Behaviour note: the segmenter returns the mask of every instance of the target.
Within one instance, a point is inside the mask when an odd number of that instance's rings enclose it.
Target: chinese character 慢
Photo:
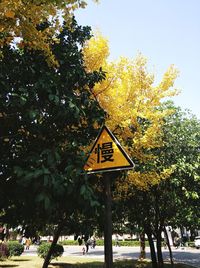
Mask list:
[[[101,144],[98,144],[96,149],[95,150],[95,154],[97,154],[97,163],[103,163],[109,161],[113,162],[114,161],[113,156],[114,151],[112,146],[112,142],[108,142],[106,143],[102,143],[102,146],[99,145]]]

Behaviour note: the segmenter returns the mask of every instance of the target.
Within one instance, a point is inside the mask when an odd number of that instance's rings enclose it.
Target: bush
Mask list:
[[[23,253],[24,249],[24,246],[18,242],[16,241],[11,241],[7,243],[9,257],[14,256],[19,256]]]
[[[47,242],[43,243],[38,247],[37,252],[38,256],[44,259],[45,259],[50,248],[51,244],[52,243],[45,243]],[[51,260],[58,257],[62,256],[62,255],[64,251],[64,249],[62,245],[58,244],[55,245],[50,261]]]
[[[96,241],[96,245],[99,246],[104,246],[104,240],[101,239],[97,239]]]
[[[135,247],[136,246],[140,246],[140,241],[135,241],[137,240],[133,241],[119,241],[120,246],[130,246]],[[146,246],[148,246],[148,241],[145,241]],[[113,245],[115,245],[115,241],[113,241]]]
[[[191,241],[187,243],[189,247],[195,247],[195,243],[192,241]]]
[[[78,245],[78,240],[62,240],[64,241],[60,241],[59,244],[64,245]]]

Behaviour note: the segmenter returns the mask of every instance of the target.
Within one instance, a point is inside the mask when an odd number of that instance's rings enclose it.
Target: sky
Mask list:
[[[179,76],[176,80],[175,87],[181,91],[178,97],[173,97],[174,103],[184,109],[188,109],[200,119],[200,90],[199,86],[200,80],[200,0],[119,0],[100,0],[99,5],[89,0],[86,8],[76,12],[76,18],[79,24],[91,26],[93,31],[98,30],[109,40],[110,54],[110,60],[114,60],[122,56],[134,59],[139,52],[148,58],[148,67],[151,72],[152,69],[159,82],[164,73],[171,64],[174,64],[180,72]]]

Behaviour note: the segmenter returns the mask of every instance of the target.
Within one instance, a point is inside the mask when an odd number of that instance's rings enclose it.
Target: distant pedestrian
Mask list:
[[[184,233],[182,237],[182,242],[183,246],[187,246],[188,239],[187,234]]]
[[[91,248],[95,249],[96,244],[96,240],[94,236],[93,236],[91,240]]]
[[[24,245],[26,244],[26,238],[23,236],[21,240],[21,244]]]
[[[4,241],[5,233],[5,229],[2,224],[1,226],[0,224],[0,240]]]
[[[83,241],[82,237],[79,236],[78,238],[78,242],[79,246],[82,245]]]
[[[85,251],[85,247],[83,247],[82,250],[82,254],[85,255],[86,249]]]
[[[180,245],[180,240],[179,236],[175,236],[174,239],[174,245],[177,249]]]
[[[6,257],[6,259],[9,255],[9,251],[7,245],[3,242],[5,241],[0,240],[0,257],[4,257],[2,258]]]
[[[25,249],[28,250],[29,250],[31,242],[30,238],[27,238],[25,242]]]
[[[119,242],[119,238],[118,233],[115,237],[115,246],[120,246]]]
[[[89,238],[85,243],[86,249],[86,253],[88,253],[89,247],[91,244],[91,240]]]

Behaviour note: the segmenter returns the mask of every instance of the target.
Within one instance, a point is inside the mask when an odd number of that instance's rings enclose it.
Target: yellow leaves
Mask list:
[[[22,43],[18,43],[20,47],[24,47],[25,45],[31,48],[31,49],[42,50],[47,58],[47,62],[52,65],[56,65],[56,62],[51,50],[51,46],[52,38],[60,26],[58,22],[62,13],[63,18],[69,23],[70,23],[74,10],[78,8],[83,8],[87,5],[87,1],[73,0],[45,0],[41,1],[37,0],[28,1],[16,0],[0,0],[0,15],[1,19],[0,24],[0,32],[4,34],[0,41],[0,47],[11,43],[17,37],[22,39]],[[42,32],[37,29],[38,24],[48,21],[49,20],[55,22],[53,26],[50,31],[44,31]]]
[[[94,129],[100,129],[102,127],[97,123],[99,122],[94,122],[93,125]]]
[[[177,77],[179,73],[177,69],[176,69],[174,65],[171,65],[168,69],[163,76],[163,78],[161,82],[156,88],[157,93],[161,95],[162,98],[176,95],[179,92],[176,90],[169,90],[170,88],[174,86],[174,82]]]
[[[105,60],[109,55],[109,49],[107,40],[99,33],[92,38],[90,40],[85,46],[83,51],[84,53],[84,60],[86,68],[89,72],[92,71],[99,70],[99,68],[104,66],[105,62]]]
[[[108,59],[109,54],[108,41],[101,34],[97,33],[87,44],[84,49],[84,54],[85,64],[88,71],[98,70],[101,66],[106,73],[106,79],[94,86],[93,93],[99,102],[101,106],[107,113],[106,125],[112,130],[118,129],[118,137],[121,143],[126,146],[128,140],[130,145],[128,150],[132,158],[138,159],[142,165],[146,162],[155,157],[147,152],[163,145],[162,136],[162,132],[163,118],[171,111],[160,111],[158,108],[164,98],[173,96],[177,94],[177,90],[173,88],[174,82],[178,74],[176,69],[172,64],[164,74],[161,82],[155,86],[155,75],[149,72],[147,66],[147,60],[143,55],[138,54],[135,59],[130,59],[122,57],[117,61],[111,63]],[[132,172],[129,178],[133,184],[143,188],[148,187],[149,183],[153,184],[159,182],[161,178],[166,177],[164,174],[153,172],[144,173]]]
[[[128,193],[131,187],[136,187],[141,190],[148,190],[150,186],[156,185],[163,180],[168,179],[172,173],[174,169],[174,168],[172,165],[170,168],[166,169],[164,169],[159,173],[155,171],[147,172],[141,172],[129,171],[127,176],[126,183],[122,183],[119,181],[117,181],[117,188],[119,193],[123,193],[122,192],[125,194]]]
[[[13,19],[15,15],[15,13],[13,11],[9,10],[5,12],[5,17]]]
[[[153,143],[156,139],[157,134],[160,132],[160,128],[164,114],[155,109],[160,105],[160,103],[163,97],[176,95],[176,91],[171,89],[171,88],[178,73],[174,66],[170,66],[164,75],[162,81],[158,86],[154,86],[154,74],[149,73],[147,69],[147,59],[140,54],[133,60],[121,57],[117,62],[109,62],[108,59],[109,52],[108,45],[108,41],[102,35],[98,33],[88,43],[84,49],[85,64],[88,70],[91,71],[96,70],[102,67],[106,74],[106,79],[94,87],[93,91],[100,104],[106,111],[108,115],[107,123],[113,130],[117,124],[124,128],[130,128],[130,125],[133,125],[137,131],[140,131],[140,135],[131,133],[135,144],[140,143],[144,148],[156,146],[158,146],[158,142]],[[138,118],[143,118],[149,121],[149,126],[146,130],[146,133],[140,126],[139,128]]]

